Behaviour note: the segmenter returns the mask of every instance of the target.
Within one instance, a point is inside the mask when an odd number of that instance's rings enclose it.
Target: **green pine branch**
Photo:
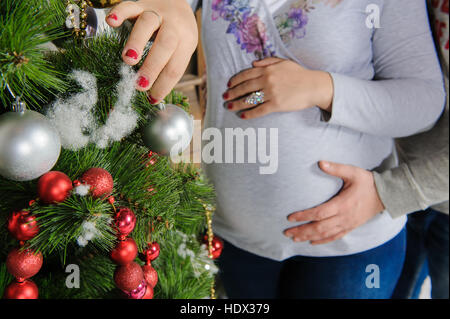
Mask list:
[[[64,36],[61,28],[53,25],[54,11],[49,9],[54,0],[50,3],[46,1],[32,0],[23,1],[19,0],[1,0],[0,5],[0,101],[4,108],[9,108],[12,98],[6,84],[8,83],[14,95],[22,96],[29,106],[36,109],[40,109],[46,100],[45,96],[52,91],[63,91],[65,88],[58,74],[49,61],[45,59],[45,51],[44,44]]]

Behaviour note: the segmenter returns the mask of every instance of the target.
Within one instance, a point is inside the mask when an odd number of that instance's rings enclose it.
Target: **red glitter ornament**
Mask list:
[[[160,247],[158,243],[157,242],[153,242],[148,244],[148,248],[144,251],[144,253],[147,263],[148,264],[159,256],[160,252]]]
[[[34,251],[27,249],[21,251],[17,248],[15,248],[7,255],[6,265],[9,273],[11,273],[18,281],[22,281],[31,277],[38,273],[42,266],[43,262],[43,258],[42,253],[34,253]]]
[[[119,207],[114,217],[114,224],[119,234],[120,239],[123,239],[132,232],[134,228],[136,223],[136,219],[135,215],[131,209],[124,207]]]
[[[32,238],[39,232],[39,228],[35,216],[31,215],[30,211],[21,211],[19,212],[13,212],[8,220],[8,229],[11,234],[15,238],[20,241],[24,241],[28,240]]]
[[[84,173],[81,178],[82,182],[91,186],[90,190],[91,194],[94,198],[99,198],[103,196],[108,196],[113,190],[114,183],[111,174],[106,170],[102,168],[91,168]]]
[[[146,292],[147,286],[147,284],[145,280],[143,280],[139,286],[137,288],[126,294],[129,299],[142,299],[144,296]]]
[[[153,288],[155,287],[158,281],[158,275],[156,270],[150,265],[143,265],[142,268],[144,275],[145,281],[146,279],[147,284]]]
[[[143,272],[141,267],[135,262],[130,263],[122,266],[117,267],[114,274],[114,280],[118,288],[126,292],[130,292],[137,288],[142,282],[144,278]]]
[[[3,299],[38,299],[38,287],[32,280],[26,280],[22,282],[12,281],[5,289]]]
[[[214,235],[213,237],[212,244],[212,249],[211,253],[212,255],[212,259],[216,259],[219,258],[222,252],[223,248],[223,242],[219,237]],[[209,249],[208,237],[206,234],[204,237],[204,243],[206,244],[208,251]]]
[[[140,299],[153,299],[154,293],[154,292],[153,288],[149,285],[147,285],[145,295]]]
[[[72,182],[69,177],[65,174],[61,172],[57,171],[51,171],[41,176],[38,182],[38,193],[40,198],[44,203],[48,204],[62,202],[69,196],[72,189]]]
[[[119,241],[115,247],[111,252],[111,258],[116,264],[123,265],[127,264],[133,261],[136,257],[138,252],[138,248],[135,242],[132,238],[127,238],[127,239],[123,241]]]

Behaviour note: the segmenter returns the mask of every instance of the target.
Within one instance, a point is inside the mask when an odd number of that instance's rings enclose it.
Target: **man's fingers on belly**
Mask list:
[[[340,232],[337,234],[328,238],[322,240],[312,241],[311,240],[311,245],[321,245],[333,242],[343,238],[343,237],[347,235],[350,231],[346,230],[348,231],[344,231]]]
[[[326,203],[316,207],[302,211],[296,212],[288,216],[288,220],[292,222],[314,221],[318,221],[323,220],[329,218],[338,214],[339,208],[338,203],[336,198]]]
[[[341,219],[337,217],[331,217],[331,218],[316,222],[313,222],[303,225],[292,228],[285,231],[285,235],[292,238],[295,241],[301,242],[306,241],[313,241],[322,240],[331,237],[344,230],[343,226],[341,226]]]

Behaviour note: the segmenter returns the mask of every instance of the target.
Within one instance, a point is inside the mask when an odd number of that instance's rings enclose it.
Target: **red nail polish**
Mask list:
[[[229,103],[227,106],[227,107],[230,111],[233,107],[233,103]]]
[[[231,82],[230,80],[227,84],[227,87],[230,88],[231,86]]]
[[[113,14],[108,15],[108,19],[118,20],[117,15],[113,13]]]
[[[229,95],[229,93],[227,92],[223,94],[223,98],[226,99],[228,99]]]
[[[131,49],[130,49],[126,52],[126,56],[128,57],[132,57],[130,58],[136,59],[138,58],[138,54],[135,50]]]
[[[149,95],[149,99],[151,104],[157,104],[158,100],[154,99],[151,95]]]
[[[137,82],[140,87],[145,88],[149,85],[149,81],[145,76],[141,76],[139,77]]]
[[[246,117],[245,113],[243,113],[240,115],[241,119],[245,119]]]

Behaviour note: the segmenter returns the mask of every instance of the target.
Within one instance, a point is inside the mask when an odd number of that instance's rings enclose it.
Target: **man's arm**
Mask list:
[[[398,217],[416,211],[422,210],[440,204],[436,209],[448,214],[449,186],[449,106],[447,97],[447,103],[444,113],[433,129],[427,132],[406,138],[397,140],[398,149],[405,163],[398,167],[379,174],[374,172],[374,178],[379,196],[392,217]],[[449,56],[448,39],[449,35],[448,14],[448,2],[442,1],[428,1],[428,7],[430,14],[436,46],[445,78],[445,87],[448,95],[449,89],[448,71],[449,63]]]
[[[437,124],[431,131],[414,136],[398,141],[398,145],[401,151],[403,151],[406,162],[397,167],[379,174],[374,171],[374,178],[378,193],[383,203],[387,210],[393,218],[399,217],[415,211],[423,210],[436,205],[449,201],[449,132],[448,127],[449,123],[448,108],[448,103],[443,115]],[[440,210],[448,214],[448,205],[439,207]],[[411,151],[414,145],[415,152]],[[423,154],[419,157],[414,154]]]

